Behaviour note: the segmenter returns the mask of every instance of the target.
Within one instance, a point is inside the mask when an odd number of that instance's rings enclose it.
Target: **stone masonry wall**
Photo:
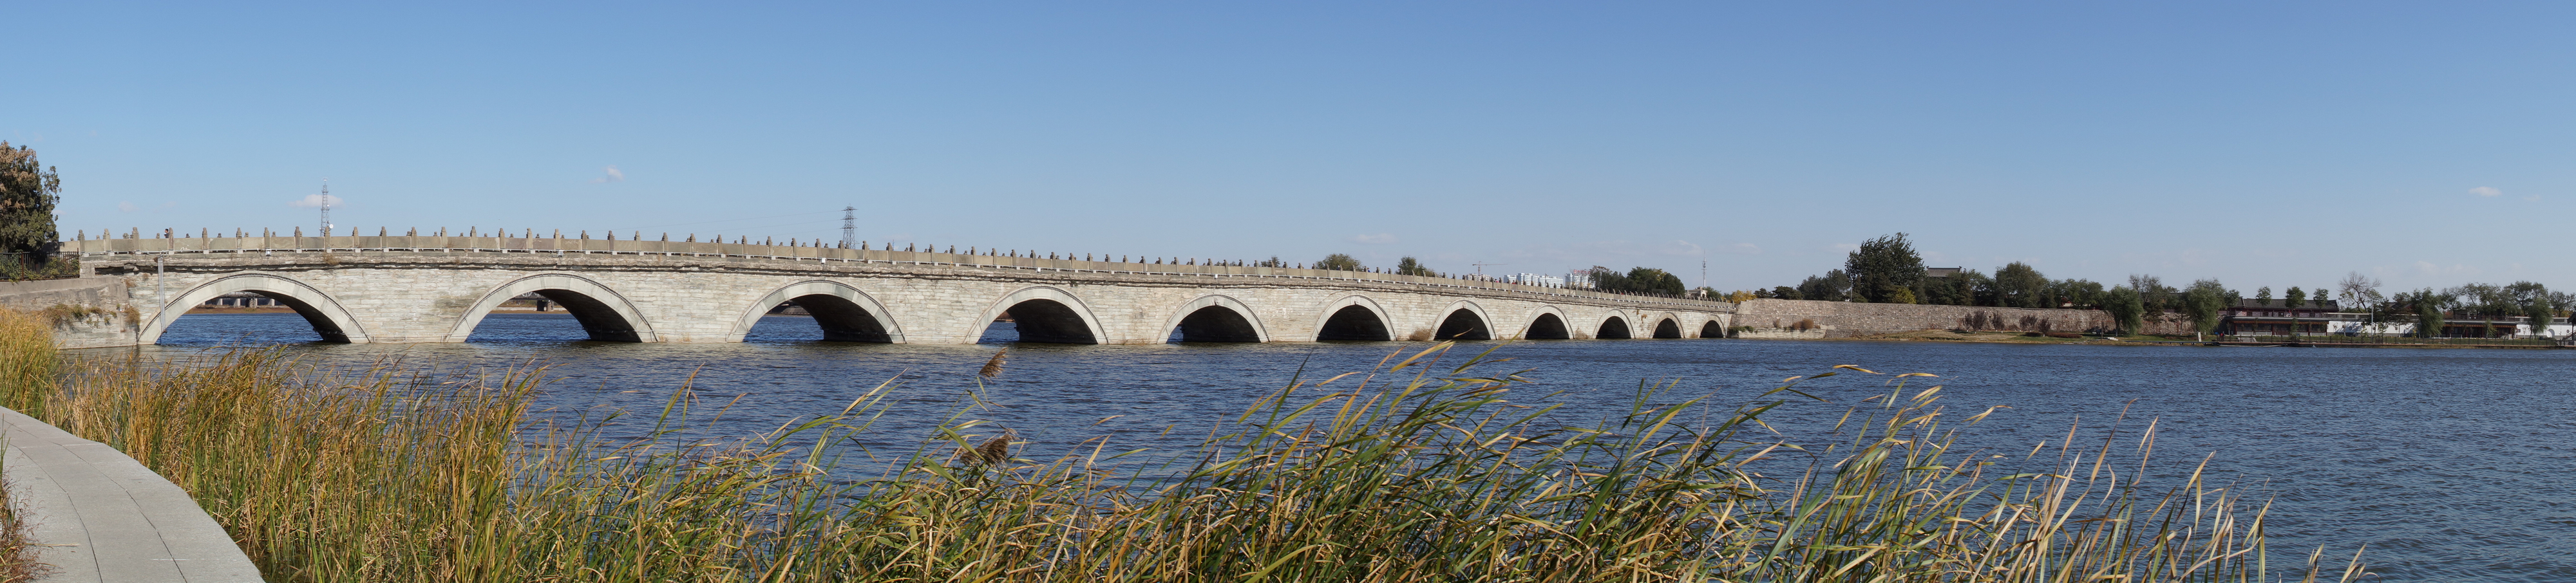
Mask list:
[[[128,301],[127,281],[116,277],[85,277],[76,279],[0,282],[0,308],[38,313],[54,320],[57,345],[66,348],[81,348],[130,345],[135,343],[138,314]]]
[[[1754,299],[1738,305],[1734,324],[1762,329],[1795,328],[1800,320],[1810,320],[1833,337],[1929,330],[2048,331],[2098,333],[2107,331],[2114,325],[2108,313],[2097,310],[2012,308],[1936,305],[1861,303],[1768,299]],[[2189,324],[2177,317],[2163,318],[2150,317],[2146,332],[2158,334],[2189,334]]]

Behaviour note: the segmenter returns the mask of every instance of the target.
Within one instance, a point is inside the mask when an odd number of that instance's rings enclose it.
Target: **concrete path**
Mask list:
[[[183,490],[126,455],[106,445],[78,437],[13,410],[0,408],[0,427],[6,430],[5,478],[16,485],[13,493],[30,512],[33,542],[44,545],[36,558],[58,570],[44,582],[191,583],[255,583],[263,580],[253,564],[213,519]]]

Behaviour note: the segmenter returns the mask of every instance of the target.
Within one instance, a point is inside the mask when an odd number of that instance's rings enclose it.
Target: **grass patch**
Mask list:
[[[1558,425],[1552,407],[1509,400],[1523,379],[1478,356],[1441,366],[1448,343],[1370,372],[1291,382],[1185,452],[1120,452],[1101,441],[1043,460],[964,410],[910,451],[871,452],[852,445],[882,410],[883,386],[842,410],[735,442],[680,439],[697,406],[682,395],[665,406],[647,439],[608,440],[599,422],[541,425],[528,412],[535,371],[512,370],[487,383],[440,384],[383,369],[345,375],[315,370],[266,351],[237,351],[178,366],[111,361],[79,362],[60,379],[0,396],[71,431],[112,444],[190,490],[275,581],[2274,581],[2280,576],[2352,579],[2359,564],[2271,565],[2264,551],[2264,508],[2233,489],[2206,484],[2197,470],[2175,483],[2149,482],[2150,452],[2063,442],[2012,458],[1952,449],[1959,430],[1993,412],[1950,413],[1924,375],[1889,375],[1882,391],[1848,408],[1828,440],[1789,444],[1763,428],[1763,416],[1781,407],[1820,405],[1795,387],[1827,376],[1877,374],[1849,366],[1798,379],[1740,406],[1715,406],[1666,387],[1642,386],[1626,411],[1589,427]],[[886,467],[873,478],[847,479],[852,467]]]

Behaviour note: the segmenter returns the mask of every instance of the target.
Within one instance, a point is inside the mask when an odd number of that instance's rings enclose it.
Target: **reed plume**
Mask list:
[[[981,368],[978,373],[981,378],[993,378],[1001,374],[1005,363],[1008,350],[1004,349],[995,353]]]

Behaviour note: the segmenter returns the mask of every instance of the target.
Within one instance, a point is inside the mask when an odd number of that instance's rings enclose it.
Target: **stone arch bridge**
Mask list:
[[[253,292],[292,307],[326,340],[359,343],[462,342],[502,301],[535,293],[565,307],[594,340],[641,342],[740,342],[759,319],[783,303],[804,307],[827,340],[957,344],[977,342],[995,319],[1008,313],[1025,341],[1118,344],[1184,341],[1277,342],[1352,340],[1647,338],[1721,338],[1731,321],[1734,304],[1442,278],[1307,269],[1139,263],[803,246],[532,237],[360,236],[346,237],[129,238],[65,242],[63,252],[80,255],[86,277],[116,280],[132,310],[125,328],[133,344],[151,344],[189,308],[224,293]]]

